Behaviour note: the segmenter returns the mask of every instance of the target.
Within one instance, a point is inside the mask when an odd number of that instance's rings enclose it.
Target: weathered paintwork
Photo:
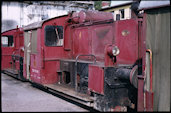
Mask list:
[[[50,84],[57,83],[58,81],[58,77],[57,70],[59,70],[59,60],[62,58],[69,58],[70,56],[70,51],[65,51],[63,46],[50,47],[45,45],[45,35],[44,29],[46,25],[59,25],[64,27],[65,30],[65,24],[66,16],[62,16],[64,17],[48,20],[43,22],[42,21],[40,26],[39,26],[33,28],[37,29],[37,53],[31,53],[30,56],[30,61],[31,59],[30,66],[30,77],[31,81],[36,82],[42,84]],[[24,64],[24,75],[26,78],[26,61]],[[25,29],[25,31],[30,30],[30,31],[32,30],[28,25]],[[27,28],[29,29],[26,29]]]
[[[14,61],[12,60],[12,56],[17,56],[22,57],[24,56],[23,47],[24,46],[23,43],[24,43],[23,40],[24,40],[23,33],[23,29],[21,28],[17,28],[15,29],[9,30],[2,33],[1,36],[1,40],[2,40],[2,36],[13,36],[13,46],[8,46],[6,47],[2,46],[2,41],[1,43],[1,48],[2,52],[0,53],[2,53],[1,57],[2,55],[1,64],[1,70],[12,68],[19,71],[20,69],[20,64],[19,60],[16,60],[14,64]]]
[[[87,83],[87,91],[96,93],[104,95],[104,75],[105,77],[104,68],[112,67],[110,68],[118,67],[121,65],[130,66],[134,65],[138,57],[138,22],[136,19],[132,19],[114,22],[112,14],[108,13],[104,13],[90,12],[86,13],[81,11],[78,15],[72,14],[67,15],[58,17],[52,19],[41,21],[41,22],[29,25],[24,28],[24,32],[30,31],[32,34],[32,30],[37,30],[37,36],[32,38],[37,38],[37,52],[33,53],[31,52],[29,56],[25,50],[25,55],[24,66],[24,74],[25,78],[30,79],[30,81],[44,85],[47,84],[57,84],[61,83],[71,87],[71,88],[75,87],[75,90],[78,91],[77,88]],[[60,46],[47,46],[45,43],[45,27],[48,25],[63,26],[64,45]],[[114,46],[118,47],[120,51],[119,55],[113,57],[111,51]],[[78,62],[82,62],[78,68],[84,68],[82,69],[75,69],[74,64]],[[94,65],[91,65],[93,58],[90,56],[94,56],[95,60]],[[76,20],[76,16],[81,15],[80,20]],[[28,69],[28,63],[27,61],[30,56],[30,63]],[[98,14],[103,15],[98,18]],[[92,17],[92,14],[95,14],[95,17]],[[68,84],[68,79],[70,79],[69,82],[71,85]],[[84,65],[88,65],[87,66],[86,70]],[[81,73],[83,69],[84,69],[84,73]],[[78,70],[79,73],[75,74]],[[86,81],[86,76],[88,78]],[[29,69],[29,73],[27,72]],[[108,98],[107,96],[104,98]]]
[[[98,21],[103,20],[101,21],[105,20],[108,20],[113,19],[113,15],[110,14],[112,13],[107,12],[103,12],[88,10],[90,11],[83,11],[83,10],[79,12],[74,12],[72,16],[74,22],[77,23],[81,23],[89,21]]]
[[[104,94],[104,72],[103,67],[96,66],[94,65],[90,65],[89,68],[89,76],[88,87],[89,91],[92,91],[100,94]]]
[[[131,65],[135,63],[138,58],[138,21],[134,19],[128,19],[130,20],[116,21],[115,24],[116,30],[115,28],[116,35],[115,40],[115,44],[120,50],[120,52],[118,56],[117,57],[117,64],[131,64]]]
[[[123,104],[139,111],[153,111],[153,97],[154,93],[152,90],[152,59],[150,59],[150,91],[144,90],[145,82],[144,83],[145,78],[146,60],[146,42],[145,38],[146,32],[146,14],[143,15],[143,20],[138,18],[123,20],[113,21],[113,16],[109,13],[88,12],[82,11],[80,12],[62,16],[46,20],[26,26],[24,32],[37,30],[36,42],[37,48],[36,47],[37,52],[28,54],[26,50],[25,50],[24,63],[24,77],[35,83],[47,86],[54,85],[54,88],[57,83],[59,87],[54,90],[57,90],[62,85],[69,87],[69,89],[78,93],[83,93],[89,96],[94,96],[98,101],[94,100],[94,102],[100,110],[102,109],[114,111],[126,109],[122,106]],[[23,56],[21,47],[23,46],[22,33],[22,29],[19,33],[20,28],[2,33],[2,35],[14,35],[14,47],[2,47],[2,69],[13,67],[11,66],[12,59],[11,55],[18,55]],[[45,27],[48,25],[54,25],[63,26],[63,34],[64,38],[62,46],[45,46]],[[134,67],[138,67],[138,75],[137,82],[134,78],[132,72],[136,71]],[[119,55],[113,55],[113,48],[117,46],[119,50]],[[132,90],[132,80],[137,83],[136,87],[137,94],[133,88]],[[17,71],[19,69],[19,63],[17,60],[15,63]],[[110,104],[113,104],[110,106],[103,106],[103,102]],[[130,79],[129,82],[121,78],[126,78]],[[129,72],[123,74],[125,68]],[[130,101],[130,97],[133,98],[134,103]],[[74,99],[80,96],[76,95]],[[120,70],[120,75],[117,71]],[[80,91],[86,87],[82,92]],[[112,100],[110,103],[108,99]],[[25,39],[29,37],[24,37]],[[29,66],[27,65],[29,61]],[[94,61],[92,58],[93,55]]]

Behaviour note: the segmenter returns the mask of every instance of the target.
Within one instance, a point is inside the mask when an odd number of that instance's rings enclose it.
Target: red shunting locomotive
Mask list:
[[[136,102],[132,96],[136,97],[137,78],[138,70],[138,64],[135,62],[142,58],[138,54],[138,20],[135,19],[113,22],[113,15],[109,13],[93,11],[81,11],[78,13],[75,12],[70,14],[32,24],[24,27],[24,47],[25,47],[23,64],[24,68],[24,77],[31,81],[42,85],[47,88],[56,90],[66,94],[87,105],[95,108],[101,111],[110,111],[118,107],[124,109],[128,106],[129,107],[135,106]]]
[[[41,85],[46,88],[55,90],[68,96],[83,104],[93,107],[100,111],[115,111],[119,109],[122,110],[135,109],[137,94],[137,81],[138,69],[140,62],[141,56],[138,52],[138,19],[132,19],[114,22],[112,14],[107,12],[87,11],[81,11],[78,13],[76,12],[42,21],[34,23],[24,27],[22,30],[18,29],[12,34],[17,44],[9,56],[12,55],[12,64],[18,65],[17,62],[19,58],[19,64],[24,65],[19,68],[15,68],[8,65],[8,69],[4,66],[4,71],[8,72],[12,69],[15,71],[22,73],[20,75],[22,79]],[[1,36],[7,36],[4,32]],[[10,57],[6,60],[10,61]]]

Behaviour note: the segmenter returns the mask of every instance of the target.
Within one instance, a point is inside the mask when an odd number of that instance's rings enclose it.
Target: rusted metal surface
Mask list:
[[[79,23],[77,22],[81,23],[89,21],[105,20],[108,20],[113,19],[113,15],[112,14],[108,12],[104,12],[92,11],[88,10],[90,11],[80,11],[78,14],[77,12],[73,13],[72,17],[74,21],[74,22]]]
[[[92,65],[89,65],[89,74],[88,87],[89,91],[92,91],[100,94],[104,94],[104,70],[100,67]]]
[[[146,103],[145,101],[146,106],[145,111],[153,111],[154,107],[153,106],[154,97],[154,93],[152,92],[145,92],[145,97]]]
[[[144,104],[145,106],[144,101],[144,77],[140,75],[138,77],[138,98],[137,107],[137,111],[141,112],[144,111],[145,111],[145,108]]]

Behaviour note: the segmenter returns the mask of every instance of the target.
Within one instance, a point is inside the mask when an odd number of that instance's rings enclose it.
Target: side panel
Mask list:
[[[90,65],[89,66],[89,75],[88,84],[88,88],[89,90],[100,94],[104,94],[104,71],[101,67]]]
[[[75,58],[77,55],[88,55],[90,53],[90,49],[89,49],[91,46],[91,40],[90,42],[91,37],[90,33],[91,33],[88,28],[79,28],[72,30],[74,31],[73,34],[73,53]]]
[[[134,64],[135,62],[138,58],[138,24],[137,20],[131,19],[130,20],[116,21],[115,26],[116,33],[115,42],[118,47],[120,51],[120,53],[117,57],[117,63],[120,64]]]
[[[41,52],[41,56],[39,56],[41,60],[40,62],[41,66],[41,83],[44,84],[53,84],[58,82],[58,75],[57,71],[59,71],[60,64],[59,60],[62,59],[66,58],[70,58],[71,51],[68,51],[69,48],[70,50],[70,46],[68,45],[66,45],[66,47],[65,49],[65,45],[63,45],[59,46],[50,46],[45,45],[45,28],[47,25],[50,26],[62,26],[63,28],[63,37],[65,40],[65,32],[66,28],[65,23],[66,17],[60,17],[62,18],[58,18],[50,20],[44,23],[41,30],[41,48],[40,46]],[[65,44],[69,44],[68,43],[63,40]]]
[[[71,46],[72,42],[72,38],[71,40],[72,35],[71,37],[72,32],[71,31],[71,27],[68,25],[66,25],[64,31],[65,31],[64,34],[64,49],[68,51],[71,51],[71,47],[72,45]]]
[[[41,48],[40,50],[41,46],[41,29],[37,29],[37,30],[32,31],[32,38],[31,36],[32,43],[33,41],[38,43],[34,44],[35,45],[30,47],[32,47],[32,48],[30,56],[30,76],[32,81],[39,83],[41,83],[41,76],[40,78],[41,74]],[[33,45],[33,43],[31,44]],[[33,39],[34,38],[36,39]],[[35,41],[36,40],[38,41]]]
[[[102,25],[94,26],[91,28],[92,34],[92,54],[96,56],[98,60],[99,59],[103,60],[104,59],[105,47],[108,44],[113,44],[114,42],[114,34],[113,36],[114,32],[113,27],[112,25],[114,24],[104,25],[103,23]]]
[[[2,49],[1,48],[2,52],[1,65],[1,70],[9,68],[13,67],[12,66],[11,61],[12,63],[12,57],[11,57],[14,50],[14,48],[12,47],[1,47]]]
[[[2,54],[1,57],[2,55],[1,62],[1,70],[5,69],[10,68],[12,67],[12,63],[11,65],[12,61],[12,55],[14,51],[15,47],[16,46],[8,47],[4,47],[2,46],[2,42],[1,43],[1,48],[2,52],[0,53]],[[16,30],[14,30],[16,29],[5,32],[1,34],[1,42],[2,40],[3,42],[2,37],[3,36],[9,36],[7,35],[13,36],[13,41],[15,45],[14,35]]]
[[[41,83],[44,84],[52,84],[57,83],[58,79],[57,69],[58,71],[57,67],[59,66],[59,61],[46,61],[45,64],[45,69],[42,69],[41,73],[40,77],[41,75]]]

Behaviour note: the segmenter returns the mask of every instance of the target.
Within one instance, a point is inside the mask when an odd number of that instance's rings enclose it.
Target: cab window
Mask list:
[[[9,36],[1,36],[1,41],[2,47],[14,47],[13,36],[11,35],[7,35]]]
[[[48,46],[62,46],[63,44],[63,26],[49,26],[49,25],[45,27],[45,45]]]

